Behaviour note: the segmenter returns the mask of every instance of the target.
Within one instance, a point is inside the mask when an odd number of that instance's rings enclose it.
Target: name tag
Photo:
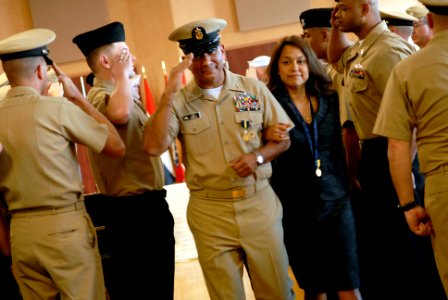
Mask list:
[[[195,113],[183,116],[182,119],[184,121],[188,121],[196,119],[201,118],[201,113],[199,112],[195,112]]]

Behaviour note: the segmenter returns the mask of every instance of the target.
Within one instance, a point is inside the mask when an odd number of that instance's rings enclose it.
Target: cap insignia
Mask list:
[[[206,34],[205,29],[201,27],[197,27],[193,29],[193,33],[192,35],[195,40],[199,41],[203,39]]]

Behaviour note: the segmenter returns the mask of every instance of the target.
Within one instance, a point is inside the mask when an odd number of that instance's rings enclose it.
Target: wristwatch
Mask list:
[[[256,151],[251,152],[255,155],[256,159],[257,165],[260,165],[264,163],[264,158],[261,153],[257,151]]]

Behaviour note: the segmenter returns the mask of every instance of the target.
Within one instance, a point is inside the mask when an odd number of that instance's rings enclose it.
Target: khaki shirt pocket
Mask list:
[[[349,80],[351,81],[350,87],[351,91],[355,92],[356,93],[361,93],[365,92],[368,88],[368,83],[369,81],[366,76],[365,78],[361,79],[353,79]]]
[[[209,120],[205,118],[200,118],[192,120],[181,121],[181,128],[180,128],[184,141],[187,153],[198,154],[203,154],[209,152],[212,148],[212,144],[211,137],[212,139],[210,124]]]
[[[243,111],[241,112],[236,112],[235,115],[235,119],[237,123],[241,123],[243,120],[250,121],[250,125],[253,126],[259,126],[261,130],[261,124],[263,123],[263,119],[262,112],[260,111]]]

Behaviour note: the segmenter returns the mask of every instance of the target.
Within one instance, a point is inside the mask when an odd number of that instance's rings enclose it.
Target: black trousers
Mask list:
[[[112,300],[145,299],[173,299],[174,287],[175,251],[174,226],[174,221],[165,198],[166,190],[160,191],[150,191],[137,195],[118,197],[97,196],[97,207],[93,209],[86,198],[87,208],[91,214],[93,222],[97,221],[98,225],[104,224],[106,228],[105,233],[98,232],[100,251],[103,257],[103,264],[106,286]]]
[[[364,300],[381,300],[398,299],[414,300],[446,299],[436,270],[429,237],[420,237],[411,232],[404,217],[403,213],[398,210],[398,198],[392,182],[387,155],[387,138],[377,138],[363,142],[358,172],[358,179],[361,185],[361,192],[354,206],[354,212],[357,225],[358,247],[360,261],[361,291]]]
[[[4,257],[0,252],[0,287],[1,285],[0,292],[0,299],[11,300],[21,300],[22,298],[20,294],[19,288],[16,282],[12,273],[11,267],[10,258]]]

